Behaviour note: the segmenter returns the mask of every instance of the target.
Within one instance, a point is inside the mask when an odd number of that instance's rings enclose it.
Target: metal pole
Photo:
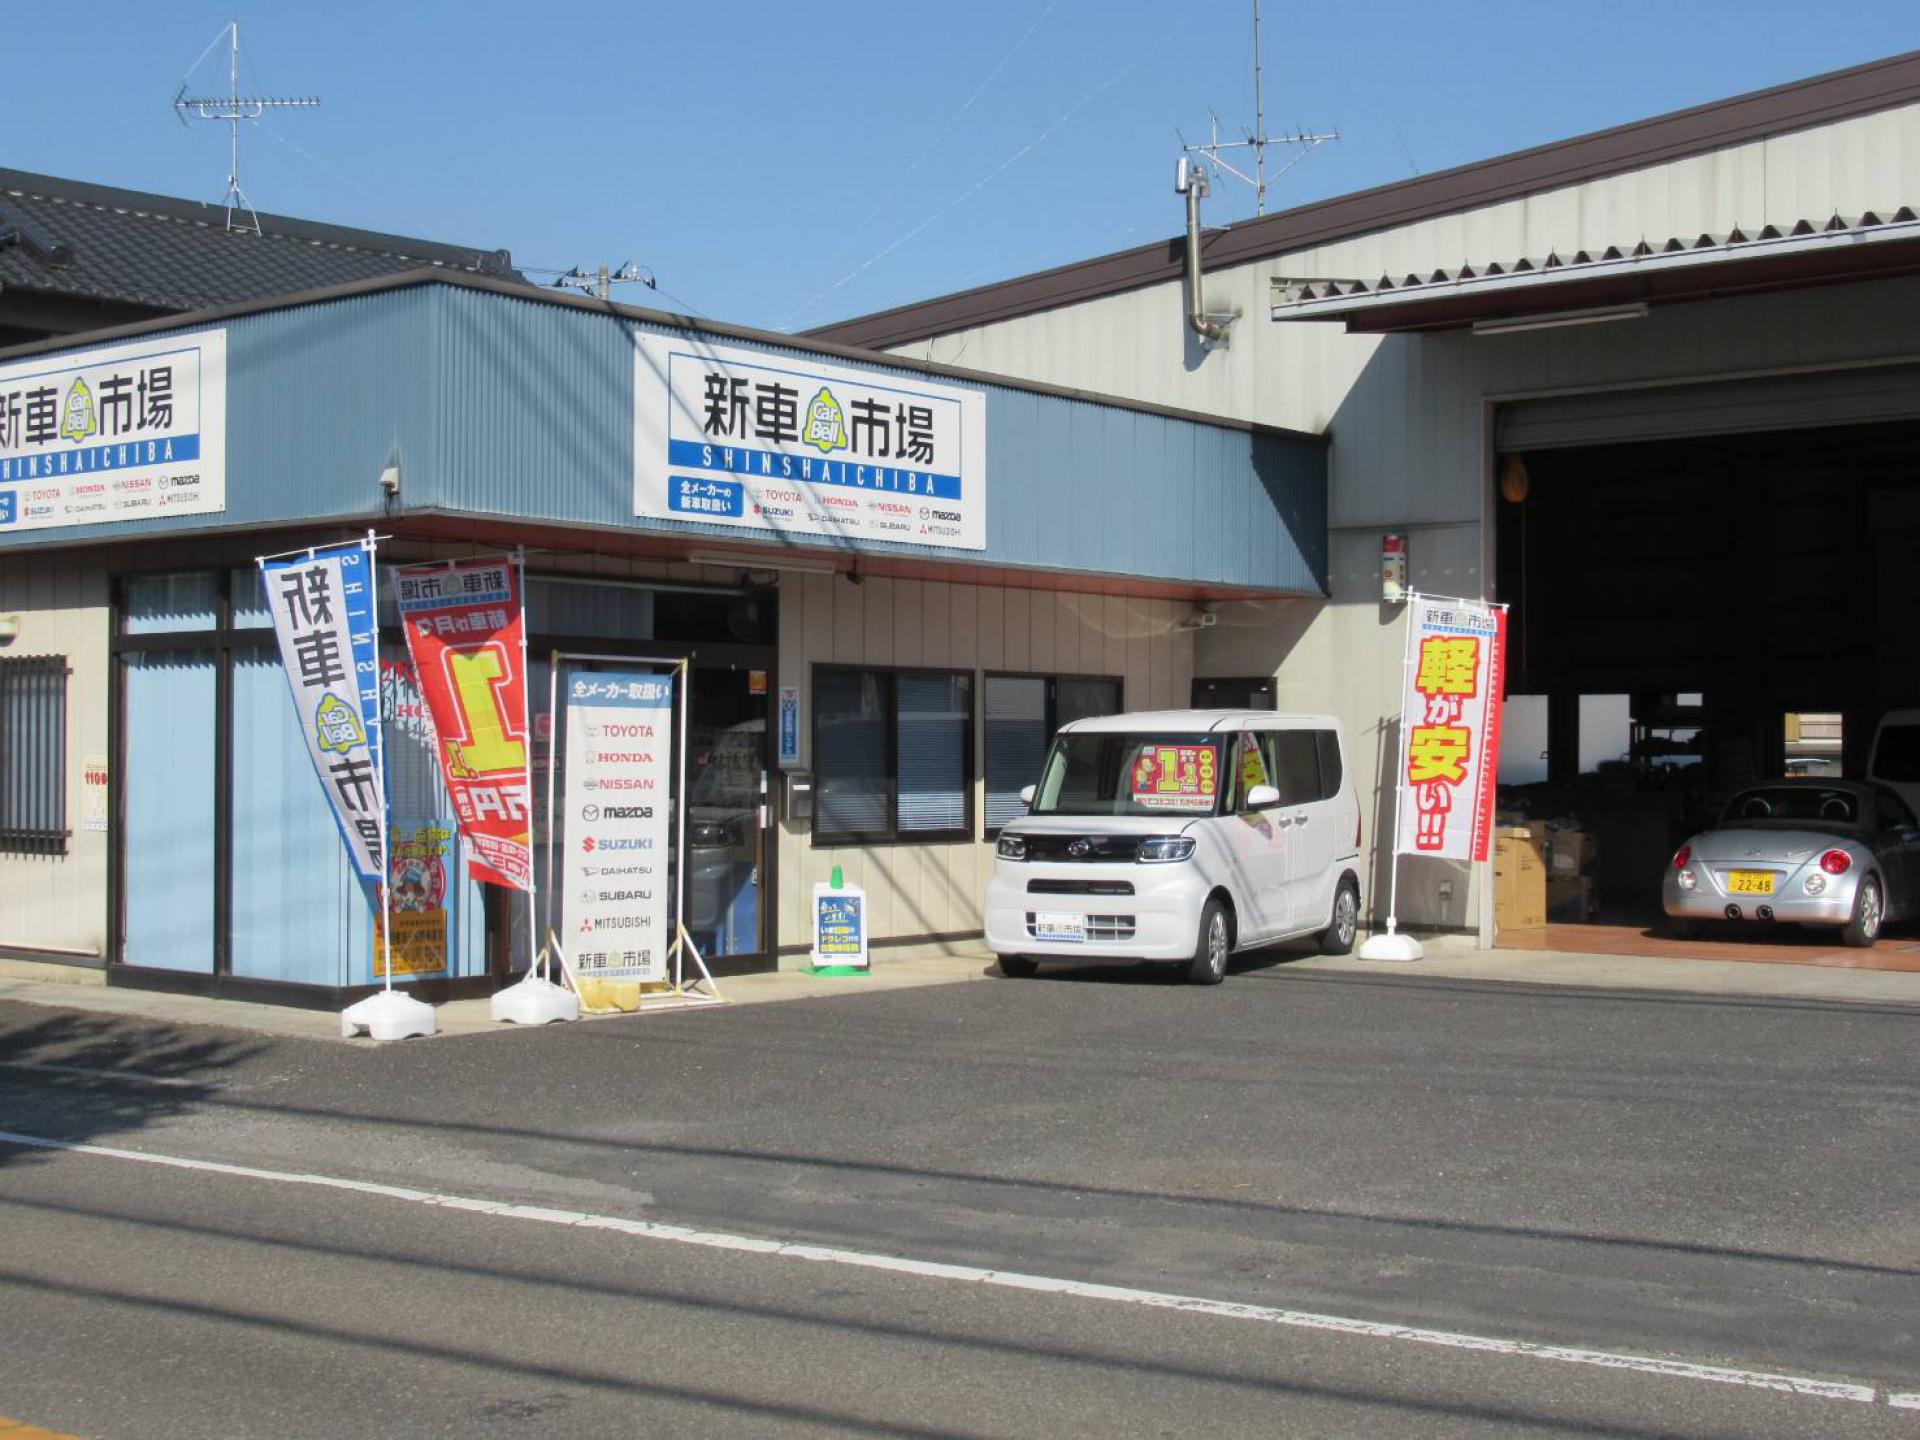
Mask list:
[[[675,920],[673,935],[674,985],[676,991],[681,990],[685,958],[684,921],[688,863],[686,844],[688,715],[690,708],[690,671],[688,658],[683,657],[679,664],[680,733],[679,754],[676,772],[678,786],[676,809],[677,831],[676,851]]]
[[[374,677],[376,696],[375,724],[380,734],[380,758],[377,800],[380,814],[379,889],[381,908],[381,938],[385,949],[384,988],[390,992],[393,987],[393,938],[391,928],[390,890],[391,870],[389,855],[390,843],[387,785],[388,749],[384,733],[380,662],[380,624],[377,575],[377,548],[375,533],[370,529],[362,544],[368,560],[369,598],[373,630]]]
[[[1417,592],[1409,592],[1406,616],[1406,637],[1403,649],[1403,666],[1396,706],[1400,711],[1397,758],[1394,780],[1396,796],[1390,865],[1390,891],[1388,925],[1388,935],[1397,933],[1397,890],[1399,849],[1405,797],[1405,781],[1408,725],[1404,707],[1407,670],[1412,666],[1415,607],[1421,598]]]
[[[560,731],[557,698],[561,653],[555,650],[550,657],[550,672],[547,800],[547,836],[546,855],[549,868],[549,884],[545,893],[546,905],[543,921],[545,931],[551,941],[553,936],[552,895],[554,890],[555,816],[555,781],[558,765],[557,756]],[[549,946],[542,973],[550,982],[552,960]],[[536,951],[534,957],[530,957],[530,968],[540,952]]]
[[[1264,157],[1266,145],[1266,132],[1264,126],[1263,83],[1261,47],[1261,21],[1259,0],[1253,0],[1253,28],[1256,105],[1256,128],[1255,135],[1257,215],[1263,215],[1267,187],[1264,175]]]
[[[520,665],[522,680],[523,708],[522,722],[525,732],[524,769],[528,823],[527,852],[529,870],[527,889],[527,928],[529,940],[529,974],[539,959],[537,901],[539,893],[532,842],[533,770],[532,764],[534,740],[525,695],[525,685],[529,675],[527,643],[527,594],[524,563],[524,547],[517,547],[510,561],[516,573],[520,615]]]

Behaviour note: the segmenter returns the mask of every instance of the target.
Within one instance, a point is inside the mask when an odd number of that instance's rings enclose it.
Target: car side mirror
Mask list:
[[[1020,789],[1019,796],[1022,805],[1030,809],[1036,794],[1036,786],[1030,784]]]
[[[1247,809],[1259,810],[1277,807],[1281,802],[1281,797],[1276,787],[1266,784],[1257,784],[1250,788],[1246,796]]]

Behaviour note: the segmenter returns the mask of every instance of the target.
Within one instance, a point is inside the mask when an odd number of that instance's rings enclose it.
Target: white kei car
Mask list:
[[[1029,976],[1041,962],[1173,961],[1197,983],[1218,984],[1233,950],[1313,935],[1326,953],[1347,953],[1354,943],[1361,908],[1360,812],[1336,719],[1255,711],[1171,711],[1102,717],[1070,723],[1056,736],[1038,784],[1022,794],[1030,813],[1002,829],[985,903],[985,935],[1005,975]]]

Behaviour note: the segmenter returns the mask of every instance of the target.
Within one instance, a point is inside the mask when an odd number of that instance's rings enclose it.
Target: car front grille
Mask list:
[[[1133,862],[1137,859],[1138,837],[1125,835],[1111,836],[1092,835],[1084,836],[1027,833],[1024,837],[1027,847],[1027,859],[1039,862],[1064,863],[1098,863]]]
[[[1052,895],[1085,895],[1130,896],[1136,893],[1132,881],[1057,879],[1036,878],[1028,882],[1027,890],[1029,894]]]
[[[1108,943],[1132,940],[1136,933],[1136,917],[1129,915],[1090,915],[1085,916],[1086,937],[1088,941]],[[1026,916],[1026,926],[1029,938],[1038,938],[1035,913],[1029,911]]]

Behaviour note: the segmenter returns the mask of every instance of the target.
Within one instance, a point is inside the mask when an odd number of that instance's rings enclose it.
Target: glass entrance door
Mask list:
[[[691,675],[688,722],[686,841],[688,869],[686,924],[695,944],[718,972],[772,967],[768,811],[769,764],[767,670],[728,666],[702,666],[696,656]]]

